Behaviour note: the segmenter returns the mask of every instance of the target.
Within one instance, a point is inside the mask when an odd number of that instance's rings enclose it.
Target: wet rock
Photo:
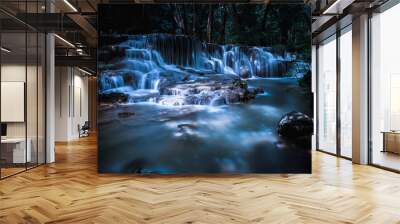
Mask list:
[[[243,102],[247,102],[255,98],[257,94],[263,93],[265,91],[261,88],[250,88],[246,90],[245,90],[240,93],[240,101]]]
[[[214,96],[213,95],[211,92],[207,92],[209,93],[205,93],[199,94],[186,96],[185,99],[185,104],[188,105],[209,105],[211,102]]]
[[[103,103],[123,103],[128,101],[128,95],[121,93],[114,92],[112,93],[103,93],[99,94],[99,101]]]
[[[234,90],[236,89],[232,90],[229,90],[224,93],[225,99],[226,99],[226,103],[229,104],[240,102],[242,97],[241,98],[241,93],[238,89]]]
[[[183,129],[195,129],[198,127],[196,125],[192,124],[180,124],[176,126],[178,127],[178,128],[182,130]]]
[[[106,62],[111,61],[116,58],[122,58],[126,55],[125,52],[126,48],[124,48],[114,45],[111,45],[103,47],[102,48],[98,50],[99,57],[99,61],[101,61]],[[107,63],[106,66],[107,66],[111,65]]]
[[[190,75],[186,74],[183,78],[182,81],[185,82],[189,80],[190,79]]]
[[[159,96],[159,94],[157,91],[147,90],[139,90],[132,93],[130,93],[129,98],[129,102],[141,102],[148,101],[153,98],[155,98]]]
[[[135,77],[130,74],[126,74],[124,77],[124,83],[129,84],[127,85],[131,85],[135,83],[136,82]]]
[[[140,81],[140,74],[137,73],[139,72],[133,71],[122,71],[123,75],[122,74],[123,81],[122,85],[125,86],[129,86],[135,89],[137,89],[139,87]]]
[[[197,126],[193,124],[179,124],[178,126],[177,124],[178,130],[178,132],[174,135],[177,137],[183,137],[193,135],[195,134],[195,130],[197,129]]]
[[[248,88],[247,83],[247,82],[240,79],[235,79],[237,80],[234,80],[232,84],[233,84],[233,87],[238,87],[243,89],[247,89]]]
[[[107,111],[115,109],[117,106],[118,105],[112,104],[106,104],[100,103],[98,106],[98,110],[101,111]]]
[[[210,103],[211,106],[218,106],[227,104],[225,98],[226,97],[220,96],[216,96],[218,97],[213,98]]]
[[[264,89],[260,87],[254,87],[256,88],[251,88],[247,89],[250,90],[248,91],[256,95],[257,94],[259,94],[264,93]]]
[[[100,77],[99,78],[99,86],[100,90],[105,91],[109,89],[115,88],[119,87],[123,85],[123,79],[121,75],[109,72],[108,74],[105,72],[106,73]],[[108,75],[104,75],[106,74]]]
[[[305,114],[304,114],[300,112],[293,111],[289,113],[288,113],[282,117],[278,125],[277,130],[278,134],[283,137],[288,138],[295,138],[293,139],[300,138],[309,137],[312,135],[313,131],[313,120]]]
[[[244,68],[240,70],[239,76],[242,78],[250,78],[251,76],[251,74],[249,70],[250,69]]]
[[[119,114],[118,112],[118,117],[123,118],[127,118],[135,115],[135,113],[133,112],[120,112]]]
[[[250,100],[255,98],[255,94],[254,93],[247,90],[245,90],[243,94],[240,95],[240,101],[242,102],[246,102],[250,101]]]
[[[299,79],[298,80],[298,85],[303,88],[307,90],[309,90],[311,87],[312,78],[311,77],[311,71],[307,71],[307,73],[306,73]]]
[[[233,80],[232,79],[228,81],[222,80],[213,80],[194,83],[177,84],[166,87],[161,90],[161,96],[156,101],[166,105],[211,105],[215,106],[243,102],[247,102],[252,99],[254,99],[256,95],[263,92],[263,88],[250,88],[249,90],[245,81],[239,79]]]

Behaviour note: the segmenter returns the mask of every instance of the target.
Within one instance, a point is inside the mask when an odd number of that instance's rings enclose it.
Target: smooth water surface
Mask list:
[[[276,128],[279,121],[284,114],[293,111],[300,111],[310,116],[311,112],[307,100],[299,87],[297,78],[254,78],[247,80],[249,87],[262,87],[265,92],[257,95],[255,99],[248,102],[216,106],[206,105],[188,105],[174,106],[148,102],[140,102],[115,105],[99,111],[99,172],[154,173],[170,174],[177,173],[271,173],[275,172],[294,173],[311,173],[311,156],[309,146],[300,145],[290,140],[280,138],[277,133]]]

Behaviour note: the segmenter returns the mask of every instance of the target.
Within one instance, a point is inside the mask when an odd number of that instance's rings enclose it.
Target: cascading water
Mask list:
[[[195,38],[180,35],[160,34],[151,34],[147,35],[138,35],[130,36],[128,40],[112,47],[124,51],[125,56],[109,68],[102,71],[99,79],[100,93],[111,92],[121,92],[131,97],[130,102],[148,100],[157,101],[153,98],[157,93],[162,99],[158,101],[172,101],[172,105],[182,104],[182,98],[191,98],[190,103],[209,103],[218,99],[220,93],[215,92],[213,97],[212,91],[199,93],[189,90],[184,92],[180,89],[173,94],[169,93],[167,95],[176,97],[176,102],[170,97],[162,97],[167,92],[172,92],[161,88],[188,82],[211,80],[215,77],[220,76],[248,78],[261,77],[278,77],[287,72],[286,62],[292,58],[289,54],[284,57],[273,55],[268,48],[230,45],[224,45],[206,44]],[[229,102],[231,98],[224,101]],[[145,97],[146,93],[150,97]],[[184,86],[188,88],[194,87]]]

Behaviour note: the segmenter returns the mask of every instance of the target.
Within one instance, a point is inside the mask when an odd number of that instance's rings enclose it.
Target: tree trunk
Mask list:
[[[289,31],[289,25],[285,20],[281,25],[280,27],[281,31],[280,39],[282,44],[286,45],[287,43],[288,45]]]
[[[184,26],[184,34],[187,34],[188,36],[190,29],[188,25],[187,16],[186,9],[186,5],[184,5],[186,4],[182,5],[183,9],[183,14],[182,18]]]
[[[180,7],[175,6],[174,19],[178,28],[180,29],[182,34],[185,32],[184,22],[181,15],[179,8]]]
[[[223,18],[220,30],[220,38],[219,42],[222,44],[225,44],[225,31],[227,16],[226,8],[223,6],[222,5]]]
[[[233,15],[234,20],[233,21],[234,25],[233,23],[233,30],[234,30],[237,35],[238,33],[239,35],[240,31],[241,18],[236,7],[237,6],[233,4],[231,7]]]
[[[211,43],[212,33],[213,17],[213,7],[210,3],[209,8],[207,24],[207,40],[210,44]]]
[[[171,21],[170,21],[173,27],[172,30],[173,28],[173,32],[174,36],[176,33],[177,27],[178,29],[175,19],[175,8],[173,4],[168,4],[170,11],[169,11],[171,14],[172,15],[168,18],[171,18]]]
[[[197,17],[196,12],[197,12],[196,8],[196,4],[193,4],[192,12],[193,14],[192,29],[192,36],[194,36],[195,38],[196,34],[196,29]]]
[[[261,31],[263,31],[266,27],[266,23],[268,15],[268,11],[269,11],[268,5],[265,5],[263,18],[261,24],[259,24],[263,27],[261,27]]]

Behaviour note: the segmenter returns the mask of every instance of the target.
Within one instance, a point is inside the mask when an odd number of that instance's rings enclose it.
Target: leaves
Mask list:
[[[103,30],[111,33],[130,34],[161,33],[166,33],[188,35],[194,36],[202,41],[219,44],[239,44],[251,46],[267,46],[281,53],[281,50],[297,53],[304,60],[310,60],[311,38],[311,9],[306,5],[289,5],[243,4],[167,4],[161,4],[157,5],[149,5],[145,6],[141,5],[132,6],[130,14],[128,9],[121,7],[117,15],[113,14],[112,16],[121,18],[120,21],[109,23]]]

